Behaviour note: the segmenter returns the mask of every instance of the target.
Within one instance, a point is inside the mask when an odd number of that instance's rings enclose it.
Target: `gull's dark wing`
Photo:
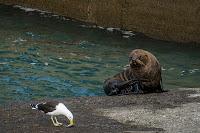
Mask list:
[[[51,112],[55,110],[56,110],[56,105],[58,105],[58,102],[47,102],[45,103],[41,103],[37,105],[38,109],[39,110],[44,112],[45,113]]]

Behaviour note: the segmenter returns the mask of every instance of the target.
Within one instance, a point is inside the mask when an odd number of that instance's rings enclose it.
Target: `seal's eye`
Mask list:
[[[142,55],[144,56],[140,56],[139,58],[140,62],[141,60],[143,64],[144,63],[146,65],[148,61],[148,56],[146,55]]]
[[[140,55],[138,59],[140,60],[143,60],[143,57],[141,56]]]

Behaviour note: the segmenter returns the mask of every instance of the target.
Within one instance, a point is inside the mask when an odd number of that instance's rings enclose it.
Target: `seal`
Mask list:
[[[155,56],[151,53],[147,51],[140,49],[136,49],[132,51],[131,51],[129,55],[129,63],[128,68],[110,78],[109,78],[104,81],[104,85],[103,87],[106,94],[110,96],[111,95],[118,95],[131,94],[148,93],[159,92],[163,92],[162,82],[161,71],[161,66],[159,62]]]

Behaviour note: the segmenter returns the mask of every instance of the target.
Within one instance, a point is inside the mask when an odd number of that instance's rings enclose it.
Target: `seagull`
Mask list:
[[[62,115],[66,116],[69,120],[69,125],[67,125],[67,127],[71,127],[74,126],[73,114],[72,114],[64,104],[59,102],[54,102],[55,101],[51,102],[47,102],[35,104],[30,104],[33,110],[34,109],[41,111],[46,114],[51,116],[51,119],[54,125],[55,126],[59,126],[63,125],[62,123],[58,122],[56,116],[61,115]]]

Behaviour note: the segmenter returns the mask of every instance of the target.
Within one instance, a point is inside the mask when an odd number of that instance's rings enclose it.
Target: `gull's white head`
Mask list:
[[[56,106],[56,110],[61,114],[65,116],[69,119],[70,123],[67,127],[70,127],[74,125],[73,115],[69,109],[62,103],[60,103]]]

